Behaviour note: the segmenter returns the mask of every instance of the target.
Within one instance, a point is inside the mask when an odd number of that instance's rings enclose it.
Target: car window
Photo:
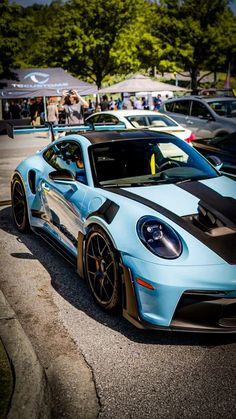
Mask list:
[[[73,174],[77,180],[83,183],[87,183],[86,179],[85,168],[83,162],[83,156],[82,151],[80,147],[77,143],[69,141],[65,141],[53,145],[45,152],[43,156],[50,166],[56,170],[62,170],[66,169],[73,173]]]
[[[156,115],[148,115],[149,126],[157,127],[174,126],[178,126],[178,124],[176,122],[169,118],[163,115],[158,115],[158,114]]]
[[[98,123],[100,119],[100,115],[98,114],[96,115],[94,115],[86,119],[86,122]]]
[[[192,116],[200,118],[209,118],[210,114],[209,110],[208,109],[204,104],[199,101],[194,101],[194,100],[192,101],[191,116]]]
[[[172,102],[164,102],[164,103],[161,108],[162,110],[162,108],[170,112],[174,112],[173,111],[175,104],[175,102],[174,101]]]
[[[209,102],[210,107],[220,116],[229,117],[236,117],[236,100],[229,100],[225,101],[221,100],[217,100]]]
[[[190,111],[190,101],[188,100],[179,100],[175,102],[173,107],[172,112],[187,115],[189,115]]]
[[[92,121],[94,123],[104,123],[117,124],[119,123],[119,119],[114,115],[106,114],[99,114],[101,115],[97,115],[91,118],[90,117],[88,121],[87,119],[87,122]]]
[[[191,147],[183,141],[174,137],[162,138],[158,136],[156,138],[140,139],[119,141],[91,146],[89,150],[92,171],[95,185],[102,186],[127,186],[125,185],[138,186],[144,184],[150,184],[154,182],[161,184],[188,180],[192,179],[196,180],[208,177],[214,177],[218,175],[216,171]]]
[[[140,127],[159,127],[174,126],[178,126],[178,124],[174,121],[164,115],[159,115],[157,112],[156,115],[137,115],[127,116],[126,118],[133,126],[137,128]]]
[[[141,127],[145,127],[149,125],[148,118],[147,120],[146,116],[140,115],[133,115],[135,116],[130,116],[125,118],[136,128]]]

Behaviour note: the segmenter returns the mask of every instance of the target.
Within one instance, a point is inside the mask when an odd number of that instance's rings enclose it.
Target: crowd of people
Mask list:
[[[42,98],[35,98],[19,100],[4,100],[3,117],[6,120],[13,119],[18,119],[29,118],[32,125],[42,125],[46,121],[48,121],[55,125],[59,123],[77,124],[83,124],[85,116],[95,112],[110,110],[131,109],[150,109],[150,106],[146,97],[119,97],[114,100],[112,96],[102,95],[100,102],[95,102],[90,99],[87,101],[82,97],[78,93],[76,90],[63,91],[63,95],[59,101],[57,97],[51,97],[47,99],[45,115],[45,105]],[[160,108],[162,103],[162,99],[159,93],[153,100],[152,109],[158,111]]]

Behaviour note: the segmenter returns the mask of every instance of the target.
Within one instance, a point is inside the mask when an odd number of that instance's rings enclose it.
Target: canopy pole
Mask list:
[[[47,97],[43,96],[44,110],[44,120],[47,121],[47,109],[46,98]]]

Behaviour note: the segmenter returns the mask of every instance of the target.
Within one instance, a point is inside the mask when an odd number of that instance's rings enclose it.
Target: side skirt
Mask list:
[[[73,254],[66,250],[64,246],[62,245],[55,239],[44,230],[42,228],[36,227],[31,227],[33,231],[34,232],[42,238],[56,250],[70,263],[76,268],[77,268],[77,259]]]

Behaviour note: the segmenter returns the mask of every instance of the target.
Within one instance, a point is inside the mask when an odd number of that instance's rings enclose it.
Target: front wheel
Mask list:
[[[22,182],[18,176],[13,179],[11,194],[12,196],[12,212],[14,221],[16,226],[19,231],[23,232],[27,232],[29,229],[29,225],[28,212],[26,198],[24,188]]]
[[[99,306],[108,311],[113,311],[118,308],[120,299],[120,280],[118,263],[115,250],[110,240],[104,231],[98,226],[92,227],[87,236],[85,242],[84,256],[85,272],[86,277],[93,296]]]

